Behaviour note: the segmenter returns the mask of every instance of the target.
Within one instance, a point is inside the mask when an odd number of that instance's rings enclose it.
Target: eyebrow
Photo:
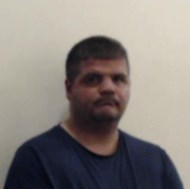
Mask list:
[[[118,72],[111,74],[113,73],[109,74],[105,74],[101,72],[97,71],[91,71],[89,72],[84,74],[83,77],[91,75],[98,75],[96,76],[109,75],[114,76],[119,75],[117,76],[121,75],[119,76],[129,77],[129,74],[128,73]]]

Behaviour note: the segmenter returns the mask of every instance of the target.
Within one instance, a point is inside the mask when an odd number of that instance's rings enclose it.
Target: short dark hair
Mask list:
[[[118,59],[122,58],[126,60],[126,62],[129,72],[129,64],[127,52],[126,50],[120,42],[112,38],[104,36],[94,36],[87,38],[74,45],[73,47],[68,54],[66,61],[66,76],[68,80],[73,81],[77,76],[79,72],[80,64],[83,61],[91,59],[102,59],[106,60],[113,59]]]

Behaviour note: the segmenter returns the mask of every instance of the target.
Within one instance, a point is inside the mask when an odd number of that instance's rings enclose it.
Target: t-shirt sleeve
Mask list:
[[[161,151],[163,152],[162,155],[164,163],[164,184],[166,189],[184,189],[182,182],[176,169],[175,166],[170,158],[165,151]]]
[[[25,145],[20,148],[17,151],[14,158],[8,173],[4,188],[5,189],[51,189],[52,187],[50,182],[40,161],[40,160],[35,152],[35,150],[29,146]]]

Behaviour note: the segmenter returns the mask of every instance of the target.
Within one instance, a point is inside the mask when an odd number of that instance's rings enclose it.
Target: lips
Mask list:
[[[115,99],[109,99],[105,98],[107,99],[100,99],[95,102],[95,105],[100,106],[119,106],[119,102]]]

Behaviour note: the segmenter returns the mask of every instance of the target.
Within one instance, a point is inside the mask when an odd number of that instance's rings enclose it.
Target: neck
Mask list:
[[[117,123],[104,123],[95,123],[87,122],[83,123],[75,120],[71,118],[64,122],[62,122],[61,126],[76,140],[84,146],[84,147],[93,152],[100,155],[110,155],[114,153],[116,151],[118,143],[119,134],[117,126]]]

